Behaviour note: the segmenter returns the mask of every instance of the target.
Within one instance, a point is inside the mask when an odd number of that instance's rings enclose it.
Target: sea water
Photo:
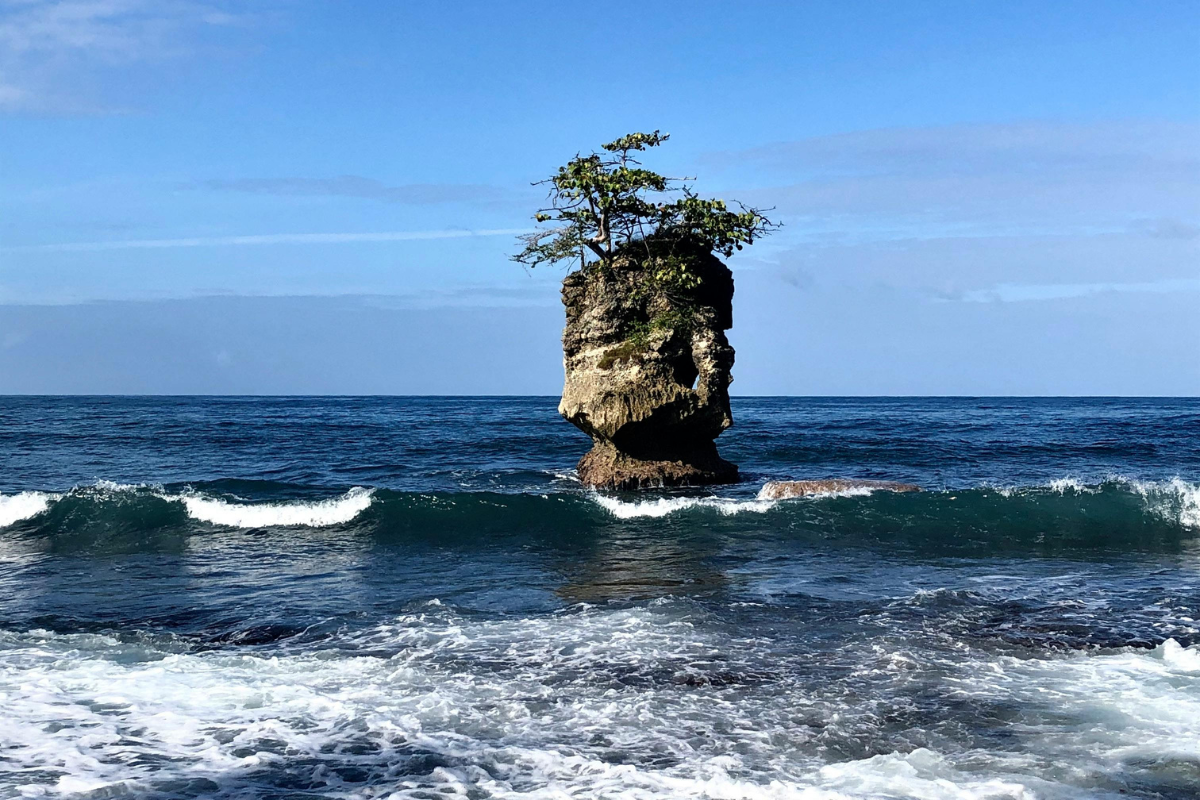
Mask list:
[[[1193,798],[1200,786],[1200,401],[1079,399],[737,399],[721,453],[742,466],[741,484],[701,490],[603,496],[580,487],[571,470],[588,441],[555,414],[555,398],[0,398],[0,797],[267,798]],[[917,482],[924,493],[850,492],[777,502],[758,498],[766,480],[833,476]]]

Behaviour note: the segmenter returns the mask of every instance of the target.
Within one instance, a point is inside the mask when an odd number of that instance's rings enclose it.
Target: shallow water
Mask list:
[[[746,399],[735,401],[736,427],[721,438],[722,453],[743,466],[744,483],[709,491],[603,497],[580,489],[570,470],[587,443],[554,413],[554,399],[124,399],[0,398],[0,797],[646,797],[1195,798],[1200,786],[1200,400],[976,400]],[[921,494],[857,493],[783,501],[756,498],[766,479],[836,477],[904,480],[927,487]]]

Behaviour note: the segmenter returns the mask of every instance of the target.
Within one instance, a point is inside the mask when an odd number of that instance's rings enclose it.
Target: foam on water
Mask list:
[[[1006,498],[1032,494],[1040,492],[1048,492],[1059,495],[1080,494],[1098,494],[1101,490],[1104,483],[1095,483],[1089,484],[1075,477],[1067,476],[1051,480],[1043,484],[1031,486],[984,484],[982,488],[986,488],[996,492]],[[1110,481],[1119,483],[1123,479],[1115,478]]]
[[[1177,520],[1184,526],[1200,528],[1200,484],[1190,483],[1177,477],[1167,481],[1126,481],[1130,488],[1145,499],[1151,512],[1166,519]]]
[[[306,527],[323,527],[347,523],[367,509],[373,501],[374,489],[354,487],[341,496],[315,501],[236,503],[193,491],[180,494],[167,492],[161,487],[142,484],[129,484],[100,480],[91,484],[76,486],[65,495],[31,491],[10,495],[0,495],[0,529],[45,512],[57,501],[65,497],[87,498],[102,501],[133,497],[140,493],[148,493],[162,500],[181,503],[191,518],[217,525],[248,528],[301,526]]]
[[[168,491],[160,486],[101,481],[76,487],[64,494],[30,491],[0,496],[0,529],[45,512],[65,498],[102,502],[136,500],[139,495],[181,504],[192,519],[221,526],[250,528],[279,526],[327,527],[351,522],[376,501],[374,488],[356,487],[339,496],[318,500],[244,502],[211,495],[200,489],[183,492]],[[1110,477],[1097,483],[1087,483],[1075,478],[1062,478],[1035,486],[1006,486],[984,485],[977,488],[927,492],[898,502],[918,504],[914,508],[927,508],[932,504],[964,502],[963,493],[985,499],[992,492],[1006,499],[1037,499],[1046,495],[1087,497],[1101,503],[1122,493],[1139,499],[1148,514],[1171,524],[1200,529],[1200,485],[1179,478],[1157,481],[1142,481],[1119,477]],[[872,487],[855,487],[847,490],[816,494],[789,500],[768,499],[761,493],[753,499],[712,495],[703,497],[662,496],[636,501],[589,491],[585,496],[617,519],[661,518],[689,511],[706,510],[726,517],[742,513],[759,514],[800,503],[819,502],[832,498],[861,498],[881,491]]]
[[[954,679],[965,695],[989,700],[1015,710],[1019,729],[1031,748],[1047,760],[1049,774],[1074,784],[1091,785],[1116,774],[1124,781],[1166,787],[1195,786],[1195,766],[1200,760],[1200,654],[1195,647],[1185,648],[1170,639],[1152,651],[1130,649],[1102,655],[1078,654],[1064,658],[1031,659],[1003,658],[978,666],[973,673]]]
[[[912,798],[1084,798],[1136,775],[1164,781],[1200,754],[1200,698],[1195,649],[1168,642],[1157,650],[1032,658],[977,655],[951,663],[930,653],[898,653],[880,645],[840,651],[843,678],[804,679],[805,652],[772,653],[771,642],[720,632],[676,600],[631,609],[577,608],[544,617],[466,618],[437,602],[317,650],[187,652],[95,634],[0,633],[0,737],[6,742],[7,776],[0,769],[0,793],[17,785],[24,797],[178,791],[225,796],[285,787],[328,797],[425,797],[471,790],[479,797]],[[918,747],[904,746],[910,732],[885,730],[889,717],[909,712],[909,696],[923,685],[953,697],[969,724],[974,713],[1016,713],[1013,739],[988,748],[950,735]],[[867,752],[848,757],[835,754],[867,743]],[[869,697],[854,680],[874,681]],[[704,682],[705,675],[727,675],[723,683]]]
[[[1077,493],[1075,494],[1092,493],[1096,493],[1100,488],[1096,485],[1087,485],[1075,478],[1069,477],[1065,477],[1052,480],[1046,485],[1048,489],[1056,493],[1060,494]]]
[[[1200,484],[1189,482],[1177,477],[1166,480],[1151,481],[1131,479],[1120,475],[1111,475],[1099,482],[1089,483],[1074,477],[1062,477],[1038,486],[1010,486],[984,485],[1006,498],[1035,495],[1042,491],[1060,495],[1097,495],[1107,488],[1132,493],[1143,499],[1149,512],[1163,519],[1189,527],[1200,527]]]
[[[1185,648],[1173,639],[1168,639],[1156,649],[1155,654],[1161,657],[1168,670],[1175,673],[1184,674],[1200,674],[1200,650],[1194,647]]]
[[[0,495],[0,528],[6,527],[44,512],[56,495],[40,492],[22,492],[14,495]]]
[[[641,517],[658,518],[689,509],[704,508],[714,509],[719,513],[727,516],[744,512],[761,513],[768,511],[776,505],[775,501],[755,500],[741,500],[729,498],[711,497],[696,498],[686,497],[667,497],[643,501],[626,501],[613,497],[594,493],[590,495],[594,501],[614,516],[621,519],[628,519]]]
[[[223,526],[249,528],[272,527],[325,527],[350,522],[370,506],[373,499],[373,490],[356,486],[340,497],[318,501],[277,503],[241,504],[192,493],[183,495],[178,498],[185,506],[189,516],[197,520]]]

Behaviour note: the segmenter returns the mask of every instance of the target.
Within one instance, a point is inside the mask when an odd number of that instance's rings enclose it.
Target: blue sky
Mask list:
[[[735,392],[746,394],[1200,394],[1200,4],[1189,2],[865,2],[559,4],[152,0],[0,0],[0,392],[369,393],[556,393],[561,388],[559,271],[526,272],[506,259],[541,195],[529,186],[573,154],[632,130],[664,129],[673,139],[647,164],[670,174],[696,176],[699,191],[774,207],[783,231],[735,258]]]

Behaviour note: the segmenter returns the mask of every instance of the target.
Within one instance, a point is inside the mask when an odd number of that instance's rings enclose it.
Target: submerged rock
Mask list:
[[[610,264],[594,265],[566,276],[562,292],[567,317],[563,337],[565,381],[559,412],[593,439],[593,448],[577,465],[581,482],[597,488],[622,489],[710,484],[737,481],[737,467],[719,456],[713,439],[732,424],[728,390],[735,353],[723,332],[732,326],[733,277],[727,266],[708,252],[688,256],[688,270],[699,282],[687,290],[657,288],[646,259],[618,255]]]
[[[917,485],[888,481],[845,479],[827,479],[823,480],[779,481],[767,482],[760,491],[759,498],[765,500],[784,499],[822,494],[842,493],[857,490],[879,490],[897,492],[917,492],[922,490]]]

